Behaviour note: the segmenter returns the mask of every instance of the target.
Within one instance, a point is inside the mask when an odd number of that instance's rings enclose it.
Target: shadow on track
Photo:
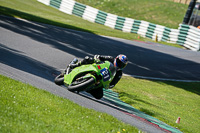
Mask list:
[[[200,61],[196,62],[191,61],[184,59],[179,58],[172,55],[163,53],[134,45],[136,42],[116,40],[104,37],[86,32],[81,32],[43,24],[38,23],[34,24],[16,19],[1,16],[1,21],[0,26],[6,29],[21,35],[26,36],[36,41],[79,58],[83,58],[88,55],[93,55],[97,54],[106,55],[116,56],[120,53],[126,54],[129,59],[129,65],[123,70],[126,74],[142,76],[148,77],[152,77],[172,79],[195,80],[200,80]],[[1,46],[0,58],[0,62],[21,70],[41,77],[50,80],[54,79],[52,77],[46,76],[45,71],[55,71],[55,69],[43,63],[31,58],[26,56],[18,51],[11,50],[3,44]],[[31,14],[27,14],[20,12],[24,15],[28,16]],[[36,19],[42,19],[38,17],[34,16]],[[8,55],[9,59],[5,57]],[[23,65],[19,66],[21,62]],[[149,45],[147,44],[140,44],[143,45]],[[54,24],[53,20],[51,24]],[[186,49],[185,51],[186,55],[187,53]]]
[[[15,68],[32,74],[43,78],[51,81],[55,78],[52,77],[52,73],[60,73],[54,69],[56,68],[54,68],[36,60],[24,55],[23,54],[22,52],[9,48],[4,45],[0,44],[0,63],[7,64],[5,65],[11,66]]]

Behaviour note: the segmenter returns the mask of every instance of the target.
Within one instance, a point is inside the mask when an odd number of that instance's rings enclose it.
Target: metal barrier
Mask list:
[[[154,40],[163,41],[171,43],[175,43],[183,46],[189,49],[196,51],[200,50],[200,29],[194,28],[196,27],[180,24],[178,29],[173,29],[163,26],[140,20],[130,19],[132,18],[127,18],[104,12],[100,10],[94,8],[77,2],[73,0],[37,0],[40,2],[45,4],[56,8],[65,13],[78,16],[88,21],[100,24],[125,32],[135,33],[141,35],[141,36],[150,38]]]

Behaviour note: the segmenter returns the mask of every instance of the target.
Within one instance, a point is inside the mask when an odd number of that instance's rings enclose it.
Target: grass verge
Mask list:
[[[115,118],[109,115],[95,111],[91,109],[87,109],[78,105],[74,103],[69,100],[56,96],[46,91],[38,89],[34,87],[6,77],[1,75],[0,76],[0,132],[4,133],[11,132],[9,133],[26,132],[56,132],[87,133],[103,133],[108,132],[112,133],[123,132],[138,132],[137,129],[127,124],[121,122]]]
[[[194,83],[179,82],[165,81],[152,81],[141,79],[137,79],[130,77],[123,77],[114,89],[118,92],[121,100],[131,105],[135,108],[160,120],[174,127],[178,127],[182,131],[186,133],[199,133],[200,113],[200,82]],[[176,124],[175,122],[178,117],[181,117],[181,121],[180,124]]]
[[[93,7],[103,11],[121,16],[135,19],[140,20],[144,20],[153,23],[162,25],[168,27],[177,29],[179,24],[182,23],[185,14],[188,7],[188,5],[186,5],[179,3],[174,3],[173,1],[165,0],[116,0],[76,0],[76,1]]]
[[[131,40],[150,41],[152,42],[153,40],[147,38],[143,38],[141,36],[139,40],[137,34],[130,33],[126,33],[119,30],[116,30],[106,26],[95,23],[92,23],[81,18],[76,16],[66,14],[52,7],[44,5],[36,0],[9,0],[3,1],[1,0],[0,13],[0,15],[5,15],[19,18],[23,18],[28,20],[49,24],[54,25],[66,28],[73,29],[81,31],[89,32],[95,34],[109,36],[127,39]],[[182,46],[175,44],[168,43],[164,42],[157,42],[159,43],[176,47],[182,48]]]

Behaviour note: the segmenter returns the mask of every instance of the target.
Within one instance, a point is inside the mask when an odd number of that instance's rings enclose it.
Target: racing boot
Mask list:
[[[79,59],[75,58],[69,63],[71,64],[75,64],[79,61],[77,60]]]
[[[82,65],[91,64],[94,63],[94,59],[88,56],[86,56],[82,61],[78,62],[78,60],[76,58],[72,62],[76,62],[75,64],[70,63],[69,66],[72,69],[76,68],[77,67]],[[78,63],[77,62],[78,62]]]
[[[79,66],[80,66],[78,62],[77,64],[70,64],[68,65],[66,70],[65,71],[66,74],[68,74],[75,68]]]
[[[69,64],[69,66],[72,70],[73,69],[77,67],[80,66],[80,63],[76,63],[78,64]]]
[[[65,70],[64,74],[65,73],[67,73],[67,74],[71,72],[73,68],[77,67],[76,66],[77,61],[78,63],[78,59],[76,58],[74,58],[70,63]]]
[[[76,65],[75,65],[78,61],[78,59],[74,58],[69,64],[67,67],[68,68],[69,67],[70,68],[75,68]],[[73,67],[73,66],[74,66],[75,67]]]

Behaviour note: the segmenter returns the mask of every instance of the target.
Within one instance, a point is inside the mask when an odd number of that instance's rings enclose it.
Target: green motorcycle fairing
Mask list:
[[[94,77],[94,72],[97,76],[101,76],[102,77],[100,81],[100,85],[98,86],[103,86],[103,88],[109,88],[109,85],[110,83],[113,79],[116,73],[116,69],[111,62],[107,61],[105,61],[105,62],[89,64],[87,65],[83,65],[72,70],[69,74],[65,74],[64,77],[64,84],[67,86],[71,84],[75,79],[79,77],[79,75],[83,76],[83,78],[93,77],[95,80],[95,81],[97,80],[95,76]]]

